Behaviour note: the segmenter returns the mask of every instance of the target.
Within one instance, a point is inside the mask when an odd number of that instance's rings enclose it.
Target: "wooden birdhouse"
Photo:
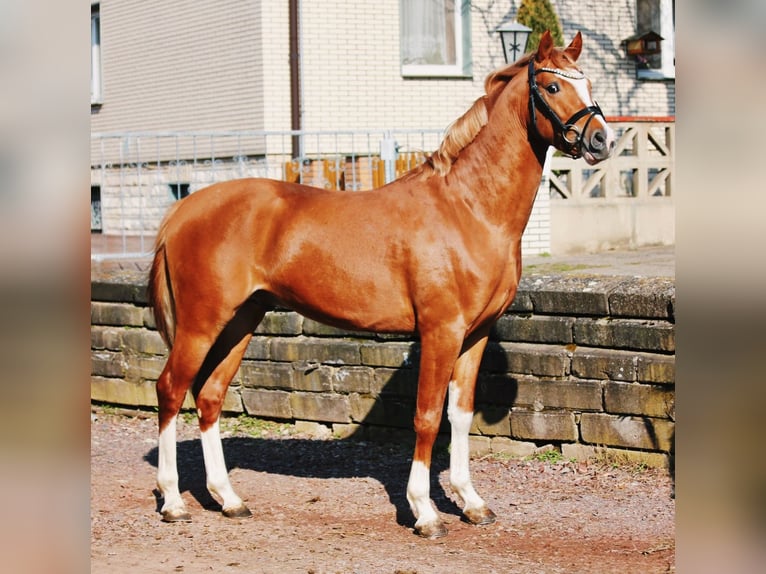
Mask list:
[[[660,35],[650,30],[650,31],[627,38],[624,42],[626,48],[627,54],[633,56],[659,54],[661,51],[661,42],[663,39]]]

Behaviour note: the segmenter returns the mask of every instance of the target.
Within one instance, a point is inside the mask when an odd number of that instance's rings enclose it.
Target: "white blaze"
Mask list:
[[[592,98],[588,87],[588,83],[585,77],[577,79],[564,76],[558,76],[562,79],[572,85],[581,101],[587,106],[591,106],[595,104],[594,100]]]

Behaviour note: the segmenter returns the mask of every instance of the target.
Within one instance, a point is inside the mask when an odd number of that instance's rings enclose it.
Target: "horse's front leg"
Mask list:
[[[451,426],[450,465],[450,483],[453,489],[461,498],[464,504],[463,513],[466,519],[473,524],[483,525],[493,523],[496,518],[494,514],[475,490],[470,479],[469,462],[469,434],[474,412],[474,397],[477,376],[482,356],[487,344],[487,337],[484,336],[461,354],[456,363],[453,378],[450,382],[449,389],[448,416]]]
[[[407,489],[407,499],[416,518],[415,531],[421,536],[432,539],[443,537],[447,534],[447,530],[435,510],[430,497],[430,469],[433,446],[439,430],[442,412],[450,376],[463,339],[441,331],[439,332],[421,332],[421,356],[416,411],[414,422],[416,437],[415,449]]]

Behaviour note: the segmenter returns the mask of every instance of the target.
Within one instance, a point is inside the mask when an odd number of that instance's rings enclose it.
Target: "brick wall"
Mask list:
[[[632,116],[636,115],[659,116],[675,116],[675,80],[647,81],[636,79],[635,63],[627,56],[621,42],[637,32],[637,21],[636,2],[604,2],[600,0],[553,0],[553,4],[559,16],[566,41],[572,38],[580,30],[583,36],[583,50],[579,61],[593,83],[593,95],[608,116]]]
[[[674,428],[675,333],[674,324],[675,288],[671,280],[617,277],[537,276],[525,277],[511,309],[497,322],[480,371],[471,441],[474,452],[504,452],[515,455],[531,454],[537,447],[551,443],[560,448],[565,457],[581,459],[603,452],[617,454],[655,466],[666,466],[673,450]],[[345,332],[325,326],[286,310],[268,313],[252,341],[226,398],[225,411],[296,422],[306,421],[332,428],[337,435],[373,439],[411,436],[420,344],[408,337]],[[91,301],[92,401],[135,407],[156,407],[154,384],[164,365],[166,352],[145,301],[145,278],[120,276],[92,281]],[[184,407],[194,408],[189,396]]]
[[[269,47],[262,44],[268,41],[277,49],[286,49],[288,39],[274,43],[272,31],[264,24],[266,18],[272,18],[287,31],[286,7],[283,20],[271,7],[262,7],[260,2],[232,2],[223,7],[220,2],[209,0],[172,0],[160,3],[129,1],[103,0],[99,3],[101,15],[101,48],[103,87],[103,106],[91,107],[91,132],[208,129],[263,129],[273,124],[264,116],[283,113],[271,91],[261,89],[267,60],[262,55]],[[274,80],[280,80],[284,76],[275,71]]]
[[[233,3],[224,7],[213,1],[170,0],[160,4],[121,0],[100,1],[102,47],[103,105],[91,108],[92,131],[244,129],[289,130],[290,126],[288,0]],[[310,130],[389,128],[444,128],[462,114],[482,94],[485,76],[504,63],[499,36],[494,30],[507,17],[515,17],[520,1],[473,0],[470,4],[470,76],[457,78],[404,78],[400,72],[400,0],[357,2],[346,0],[301,1],[301,60],[303,128]],[[635,1],[620,2],[553,0],[568,42],[578,30],[584,35],[583,67],[593,81],[594,94],[607,115],[675,115],[675,81],[636,81],[634,63],[626,57],[620,42],[637,31]]]
[[[520,1],[498,2],[487,0],[472,0],[470,10],[470,30],[471,78],[404,78],[401,74],[399,35],[399,0],[382,0],[372,3],[350,2],[346,0],[327,0],[322,2],[305,2],[301,3],[302,33],[303,129],[377,128],[383,126],[402,128],[444,128],[468,109],[475,99],[484,94],[484,80],[491,71],[504,63],[499,35],[493,30],[507,17],[515,17]],[[626,56],[620,42],[636,33],[636,1],[620,2],[553,0],[553,5],[559,16],[567,43],[579,31],[583,34],[584,46],[579,62],[592,81],[594,96],[608,116],[642,115],[666,116],[675,114],[675,81],[640,81],[636,79],[634,62]]]

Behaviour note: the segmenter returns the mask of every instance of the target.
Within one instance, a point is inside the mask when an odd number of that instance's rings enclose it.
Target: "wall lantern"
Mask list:
[[[624,40],[626,51],[629,56],[643,56],[657,54],[661,53],[661,42],[663,39],[660,35],[650,30],[651,31],[633,36]]]
[[[526,53],[527,45],[532,29],[513,20],[504,23],[497,27],[495,31],[499,33],[501,38],[506,63],[510,64],[514,62],[522,55]]]

